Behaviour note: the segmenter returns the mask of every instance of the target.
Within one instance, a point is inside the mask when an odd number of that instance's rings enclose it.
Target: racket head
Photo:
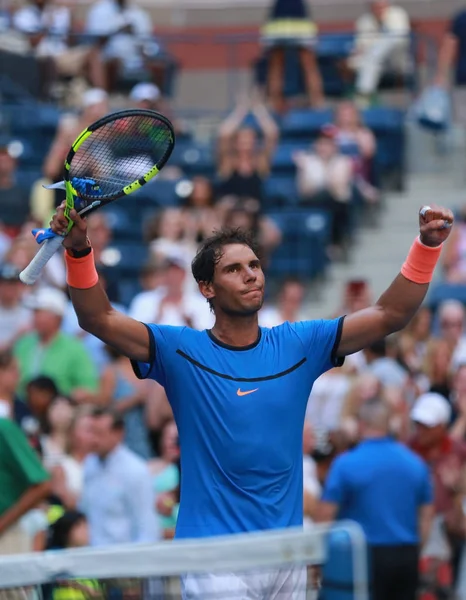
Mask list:
[[[68,200],[68,190],[72,191],[80,200],[77,209],[80,214],[88,214],[100,206],[137,191],[157,175],[169,159],[175,145],[175,134],[171,122],[158,112],[150,110],[134,109],[113,113],[95,122],[82,132],[74,142],[65,160],[64,177]],[[78,190],[73,188],[73,178],[93,180],[95,184],[92,189]]]

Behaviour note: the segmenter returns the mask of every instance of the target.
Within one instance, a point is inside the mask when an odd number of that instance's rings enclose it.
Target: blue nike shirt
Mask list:
[[[198,331],[185,327],[147,325],[150,335],[150,363],[132,362],[137,377],[154,379],[164,387],[178,427],[181,455],[181,500],[176,532],[176,538],[194,538],[303,525],[303,505],[302,433],[307,402],[313,383],[321,374],[344,361],[336,357],[343,323],[341,319],[321,320],[284,324],[271,329],[261,328],[258,340],[250,346],[239,349],[223,344],[209,331]]]

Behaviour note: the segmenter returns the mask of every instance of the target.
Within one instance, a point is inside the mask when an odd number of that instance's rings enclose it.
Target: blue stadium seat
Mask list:
[[[215,174],[216,166],[213,147],[210,144],[206,145],[194,143],[188,140],[186,141],[177,142],[168,164],[180,167],[186,175],[204,175],[211,178]]]
[[[138,277],[140,267],[147,262],[148,254],[148,248],[140,242],[124,241],[114,241],[106,251],[108,263],[111,263],[113,273],[118,273],[120,277]]]
[[[404,127],[405,113],[397,108],[377,107],[373,107],[362,112],[362,117],[364,124],[372,130],[376,134],[390,131],[398,130]]]
[[[331,217],[326,211],[309,208],[290,208],[277,211],[267,211],[268,216],[274,220],[282,232],[282,243],[274,252],[272,256],[269,271],[272,276],[278,276],[295,275],[307,278],[311,278],[324,274],[328,261],[326,250],[330,240]]]
[[[283,119],[282,124],[282,139],[290,138],[297,139],[305,139],[310,141],[315,138],[323,126],[333,121],[333,113],[330,109],[318,110],[303,109],[290,111]]]
[[[153,207],[176,206],[180,204],[181,198],[178,192],[179,186],[186,179],[174,180],[155,179],[130,196],[125,204],[132,213],[139,213],[143,208]]]
[[[435,312],[439,305],[446,300],[454,299],[460,301],[466,306],[466,284],[454,284],[442,282],[431,287],[427,299],[427,303]]]
[[[282,142],[277,148],[272,160],[272,172],[275,174],[291,174],[295,175],[296,171],[296,167],[293,161],[293,154],[298,151],[308,150],[311,145],[307,142],[303,140],[296,142]]]
[[[118,289],[119,293],[119,297],[121,304],[128,308],[136,294],[141,293],[141,287],[138,278],[136,276],[129,278],[124,278],[119,281]]]
[[[295,174],[278,176],[272,175],[263,183],[263,203],[265,207],[287,206],[295,204],[298,202],[298,193],[296,185],[296,179]]]
[[[106,216],[107,222],[113,233],[113,239],[116,244],[122,241],[136,241],[141,240],[142,234],[142,219],[134,219],[124,207],[124,203],[119,204],[121,205],[112,204],[104,208],[103,213]]]

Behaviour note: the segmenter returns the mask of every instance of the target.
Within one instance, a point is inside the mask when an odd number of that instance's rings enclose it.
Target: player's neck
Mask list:
[[[223,343],[235,347],[243,347],[251,345],[257,341],[259,334],[258,316],[257,313],[249,316],[243,317],[224,315],[220,318],[217,316],[215,324],[211,331],[216,338]]]

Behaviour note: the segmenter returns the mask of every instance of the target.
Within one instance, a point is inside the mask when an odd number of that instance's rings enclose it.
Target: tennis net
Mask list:
[[[359,526],[350,522],[342,522],[332,526],[318,525],[311,530],[291,529],[196,540],[169,541],[151,545],[128,545],[102,549],[92,548],[65,550],[6,557],[0,557],[0,600],[79,600],[107,598],[111,600],[177,600],[182,597],[209,600],[242,600],[253,598],[260,600],[351,600],[368,600],[367,560],[365,538]]]

